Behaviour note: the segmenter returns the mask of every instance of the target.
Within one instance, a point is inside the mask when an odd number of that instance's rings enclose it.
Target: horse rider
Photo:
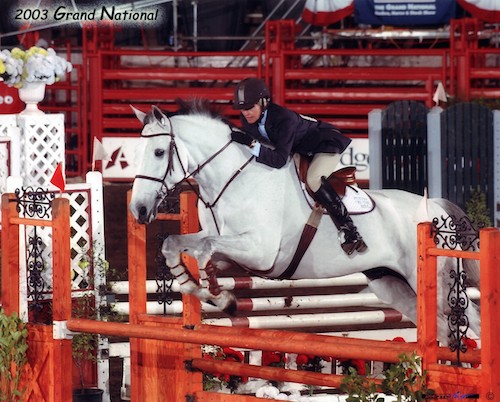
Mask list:
[[[336,168],[340,160],[341,154],[352,141],[332,125],[297,113],[272,102],[269,89],[262,80],[254,78],[246,78],[237,85],[234,92],[233,109],[240,110],[241,115],[242,131],[235,130],[232,135],[233,140],[250,147],[250,152],[255,155],[257,161],[274,168],[280,168],[284,166],[290,156],[296,153],[312,158],[307,174],[306,181],[313,194],[314,199],[326,209],[339,231],[344,233],[344,242],[341,247],[349,255],[355,251],[362,252],[368,248],[358,231],[340,197],[326,179]],[[266,139],[270,141],[274,147],[261,146]],[[255,138],[266,138],[260,141]]]

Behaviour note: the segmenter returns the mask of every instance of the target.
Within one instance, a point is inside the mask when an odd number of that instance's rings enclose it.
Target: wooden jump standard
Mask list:
[[[69,200],[61,198],[52,201],[52,221],[28,218],[19,218],[15,194],[2,194],[2,229],[1,233],[2,261],[2,306],[7,314],[20,311],[20,267],[19,261],[20,251],[19,237],[20,233],[19,225],[47,226],[52,228],[52,245],[53,295],[54,299],[53,308],[53,326],[34,323],[28,323],[28,362],[23,380],[26,390],[23,396],[23,401],[36,402],[53,402],[70,401],[72,397],[72,370],[72,353],[71,338],[65,336],[64,326],[71,314],[70,245],[70,219]],[[21,274],[26,275],[26,271]]]
[[[431,387],[440,395],[478,393],[481,402],[500,396],[500,380],[497,375],[500,371],[500,320],[495,318],[498,311],[499,274],[494,270],[498,265],[500,246],[500,232],[496,229],[481,230],[481,253],[442,250],[436,248],[430,235],[430,224],[419,224],[418,343],[406,344],[341,338],[284,331],[260,330],[209,326],[201,324],[200,303],[191,296],[183,296],[185,306],[182,318],[159,317],[146,315],[145,229],[129,218],[130,324],[71,319],[71,301],[69,260],[69,205],[67,200],[58,197],[52,204],[52,222],[39,224],[53,227],[53,318],[53,337],[50,341],[50,397],[42,400],[36,390],[43,381],[42,369],[30,384],[25,401],[61,401],[70,399],[71,373],[65,369],[71,360],[71,339],[66,330],[99,333],[109,335],[127,336],[131,338],[131,370],[132,400],[153,401],[260,401],[255,397],[220,394],[202,391],[202,373],[188,368],[312,384],[338,386],[341,376],[256,366],[221,361],[211,362],[201,358],[200,344],[211,344],[276,351],[304,353],[341,358],[357,358],[390,362],[397,360],[398,353],[416,351],[423,359],[424,368],[428,370]],[[468,352],[462,355],[462,361],[477,362],[479,353],[482,364],[480,369],[469,369],[437,364],[439,359],[453,359],[453,354],[446,348],[438,347],[436,340],[436,284],[435,271],[437,256],[444,255],[479,259],[481,264],[481,282],[482,349],[478,352]],[[19,281],[13,272],[18,272],[19,245],[18,240],[19,224],[38,224],[32,220],[18,218],[14,196],[2,197],[2,254],[2,286],[4,307],[8,313],[18,308]],[[181,233],[197,231],[196,195],[184,192],[181,196]],[[31,353],[29,370],[33,374],[41,358]],[[196,275],[195,263],[191,258],[184,257],[186,265]],[[34,349],[46,357],[48,352],[40,347]]]
[[[485,228],[480,231],[480,242],[481,250],[477,252],[441,249],[437,248],[431,235],[431,223],[418,224],[418,269],[417,316],[418,320],[417,333],[418,353],[422,358],[423,366],[429,373],[430,388],[436,390],[436,394],[449,395],[471,393],[479,394],[479,401],[483,402],[500,399],[500,274],[499,270],[500,262],[500,231],[495,228]],[[441,256],[480,260],[480,280],[481,332],[480,369],[463,368],[450,365],[439,364],[439,348],[436,341],[437,337],[437,322],[436,318],[437,306],[437,258]],[[470,353],[468,350],[461,358]]]

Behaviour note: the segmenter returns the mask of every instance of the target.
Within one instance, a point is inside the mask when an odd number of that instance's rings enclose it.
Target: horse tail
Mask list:
[[[436,199],[435,201],[443,208],[450,217],[452,217],[457,227],[457,239],[459,234],[458,232],[459,228],[459,222],[464,220],[464,218],[470,222],[470,220],[466,213],[457,205],[449,200],[443,199]],[[467,259],[463,259],[463,267],[465,272],[467,276],[467,284],[470,286],[479,286],[479,264],[478,260]],[[470,243],[468,248],[471,250],[479,250],[479,236],[476,238]],[[466,225],[469,226],[473,225]]]

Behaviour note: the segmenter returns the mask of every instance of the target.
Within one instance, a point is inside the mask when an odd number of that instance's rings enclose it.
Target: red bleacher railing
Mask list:
[[[456,100],[467,101],[477,98],[492,100],[500,98],[496,83],[500,78],[498,64],[500,49],[484,43],[477,33],[481,26],[475,19],[452,20],[449,41],[434,48],[388,48],[380,49],[344,48],[312,49],[296,48],[294,21],[269,21],[266,27],[266,46],[260,50],[237,52],[204,52],[115,48],[113,41],[113,28],[104,31],[94,27],[83,29],[82,63],[76,66],[78,83],[69,88],[54,85],[53,91],[72,91],[70,99],[56,110],[70,112],[76,117],[67,122],[67,131],[77,137],[76,146],[68,150],[68,158],[73,157],[80,162],[73,168],[70,162],[67,175],[80,175],[89,170],[91,156],[89,150],[93,137],[138,135],[140,128],[128,105],[147,108],[154,104],[166,109],[173,109],[175,98],[204,97],[219,105],[228,118],[237,123],[238,113],[230,108],[234,85],[243,78],[250,76],[262,78],[268,83],[275,101],[300,112],[335,123],[349,135],[367,137],[368,112],[376,108],[384,108],[395,100],[416,100],[430,107],[434,105],[433,98],[438,82],[442,82],[449,95]]]

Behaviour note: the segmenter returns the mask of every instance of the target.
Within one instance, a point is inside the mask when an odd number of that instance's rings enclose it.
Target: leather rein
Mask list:
[[[164,174],[162,178],[144,175],[136,175],[134,179],[143,179],[161,183],[162,187],[158,194],[158,198],[163,198],[166,193],[170,191],[183,182],[187,182],[191,189],[196,193],[199,200],[210,210],[218,233],[220,236],[220,229],[213,209],[223,194],[231,184],[243,170],[256,157],[252,156],[239,167],[228,180],[212,203],[205,201],[199,192],[188,179],[195,176],[206,166],[226,149],[234,141],[231,139],[217,151],[190,173],[186,169],[181,161],[170,118],[167,117],[172,128],[172,132],[167,132],[145,135],[141,133],[141,137],[151,137],[166,136],[171,138],[168,151],[168,163]],[[278,276],[277,279],[288,279],[292,277],[316,233],[317,227],[321,218],[322,214],[319,208],[312,208],[312,213],[302,232],[299,243],[293,257],[285,271]],[[174,185],[169,190],[165,181],[167,177],[174,169],[172,158],[177,154],[177,159],[183,171],[184,178]],[[255,273],[254,271],[241,267],[245,270]]]
[[[180,157],[173,130],[173,126],[169,117],[168,119],[172,128],[172,132],[164,132],[147,135],[141,133],[141,137],[149,138],[153,137],[166,136],[171,138],[168,151],[168,163],[164,174],[162,178],[144,175],[136,175],[134,179],[143,179],[161,183],[162,186],[158,194],[158,198],[163,198],[165,194],[174,189],[181,183],[186,182],[192,190],[196,193],[199,200],[210,210],[218,233],[220,236],[220,230],[213,209],[223,194],[229,186],[243,170],[255,157],[252,156],[236,170],[223,187],[213,202],[210,203],[204,200],[200,193],[189,180],[197,174],[206,166],[226,149],[234,141],[231,139],[217,151],[190,173],[186,169],[183,164]],[[168,175],[174,171],[173,160],[175,154],[183,172],[185,178],[174,184],[170,190],[165,181]]]

